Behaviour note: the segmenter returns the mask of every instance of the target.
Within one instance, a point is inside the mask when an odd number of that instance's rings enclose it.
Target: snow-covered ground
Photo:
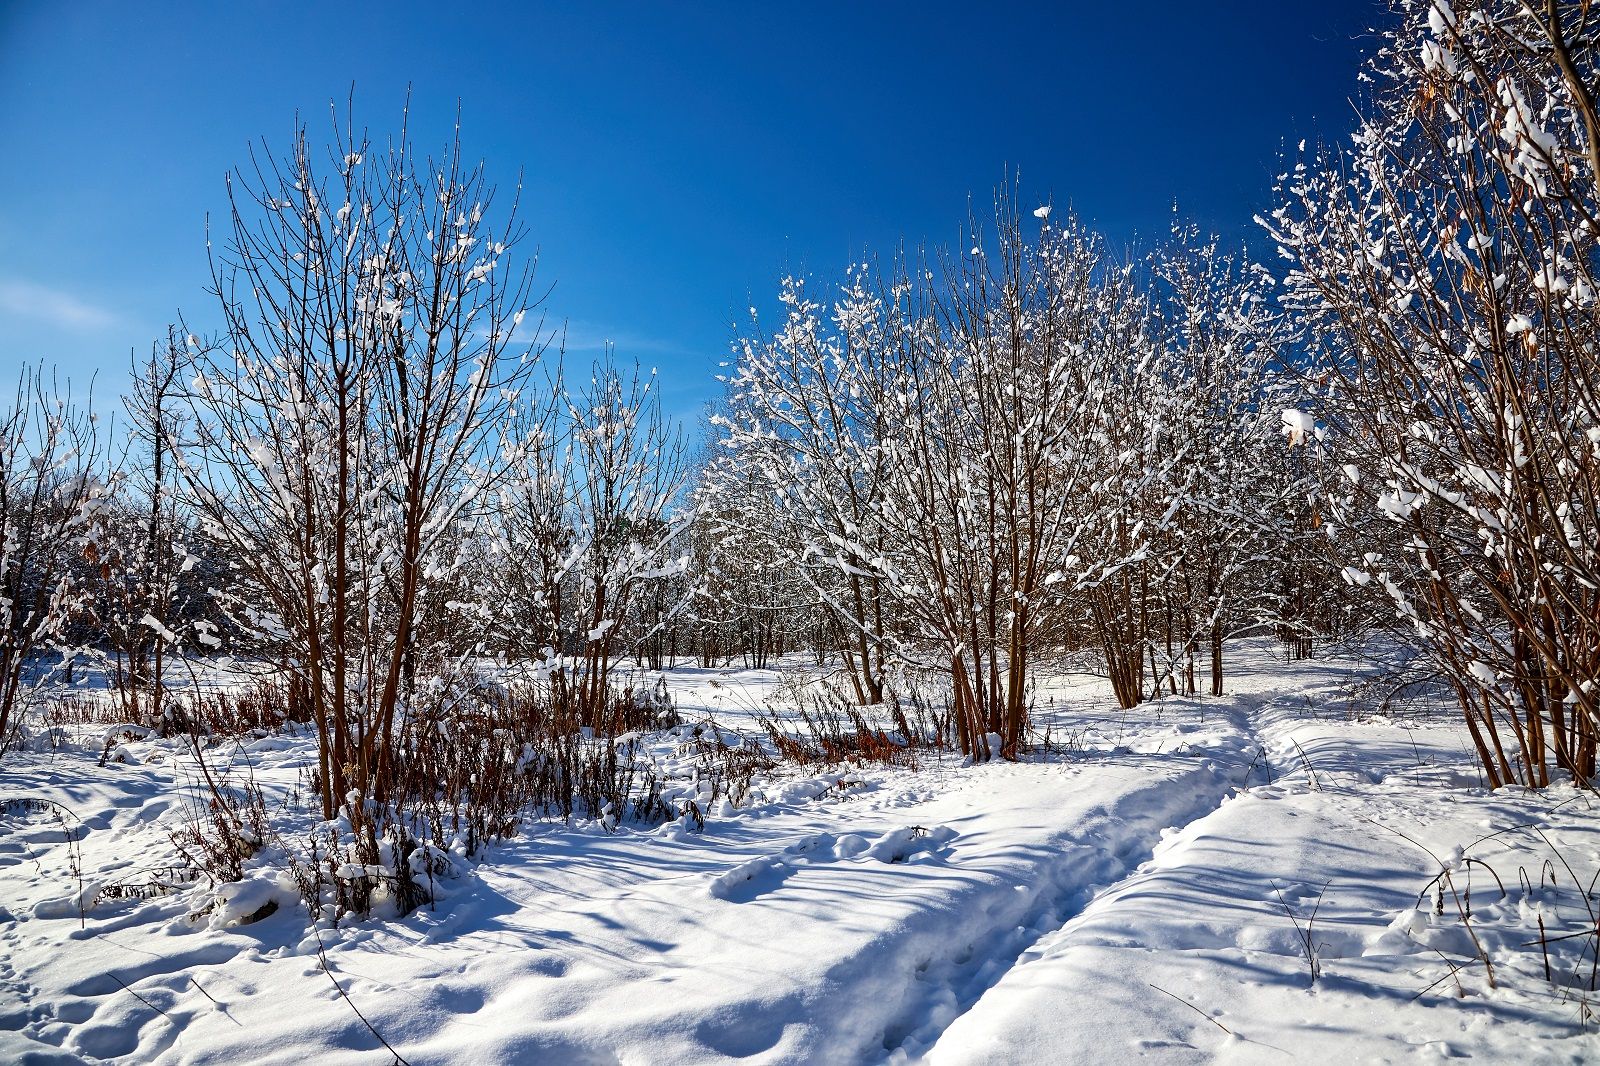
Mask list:
[[[823,774],[783,768],[759,779],[747,804],[711,811],[702,833],[677,822],[654,828],[537,822],[474,866],[434,908],[317,933],[290,895],[273,915],[247,925],[222,922],[273,897],[275,870],[254,868],[234,905],[191,919],[209,890],[122,900],[96,886],[151,880],[175,856],[168,833],[183,820],[193,769],[177,745],[130,741],[127,762],[98,767],[99,738],[50,753],[13,753],[0,762],[0,800],[44,799],[64,806],[9,802],[0,831],[0,1062],[394,1062],[375,1032],[409,1063],[874,1063],[1422,1061],[1462,1056],[1517,1063],[1600,1061],[1591,989],[1600,834],[1593,797],[1562,786],[1540,794],[1482,789],[1464,732],[1451,716],[1363,719],[1348,697],[1348,664],[1279,662],[1263,644],[1236,662],[1223,699],[1170,699],[1119,713],[1099,680],[1063,674],[1039,692],[1039,713],[1059,750],[1021,762],[969,767],[925,756],[916,769],[869,767]],[[784,678],[775,671],[682,670],[669,676],[682,712],[744,730]],[[271,802],[299,786],[311,750],[305,740],[275,735],[241,750]]]

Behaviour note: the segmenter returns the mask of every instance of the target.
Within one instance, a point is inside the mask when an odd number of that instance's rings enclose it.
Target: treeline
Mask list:
[[[1148,254],[1116,255],[1081,221],[1003,192],[964,248],[854,266],[834,281],[785,280],[772,324],[755,315],[739,334],[725,392],[696,451],[662,413],[651,378],[606,359],[580,377],[562,365],[558,332],[544,324],[515,199],[499,195],[456,144],[426,160],[404,139],[379,148],[336,123],[327,152],[300,136],[230,184],[232,211],[211,267],[218,326],[209,333],[179,323],[136,371],[126,442],[57,398],[39,374],[25,375],[0,436],[1,734],[10,739],[46,665],[73,649],[105,660],[131,716],[162,722],[164,658],[227,653],[280,665],[296,715],[320,735],[319,797],[330,818],[357,792],[382,810],[419,735],[473,706],[486,661],[517,669],[581,727],[605,730],[623,660],[763,663],[791,651],[838,663],[857,703],[876,705],[908,677],[940,679],[962,751],[976,759],[1018,756],[1027,743],[1031,679],[1042,661],[1065,653],[1096,658],[1124,708],[1164,692],[1221,692],[1229,637],[1269,630],[1302,657],[1324,639],[1384,630],[1413,648],[1458,699],[1494,784],[1593,777],[1600,673],[1600,379],[1596,373],[1596,19],[1582,3],[1532,9],[1511,0],[1405,0],[1366,73],[1372,92],[1352,146],[1301,153],[1263,224],[1281,251],[1282,276],[1184,225]]]

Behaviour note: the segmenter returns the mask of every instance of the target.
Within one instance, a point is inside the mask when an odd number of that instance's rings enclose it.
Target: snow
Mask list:
[[[140,624],[152,630],[164,641],[171,643],[177,642],[179,638],[158,619],[150,613],[146,613],[140,620]]]
[[[1055,751],[972,766],[930,755],[915,767],[783,768],[757,778],[745,803],[706,813],[705,828],[536,821],[463,872],[435,908],[320,930],[270,857],[223,886],[176,880],[170,832],[183,826],[195,767],[181,744],[149,736],[124,741],[138,761],[98,766],[100,731],[56,753],[17,752],[0,765],[0,984],[0,1061],[169,1063],[391,1061],[351,1005],[409,1062],[836,1063],[1395,1061],[1461,1056],[1508,1062],[1582,1062],[1600,1051],[1588,1028],[1586,939],[1556,940],[1589,922],[1580,892],[1600,863],[1600,829],[1586,793],[1483,789],[1466,733],[1450,716],[1359,717],[1348,660],[1283,664],[1267,642],[1252,645],[1219,699],[1171,698],[1119,713],[1100,679],[1059,669],[1040,681],[1036,704]],[[742,731],[787,682],[785,671],[677,669],[666,675],[683,713]],[[242,741],[232,760],[250,766],[271,807],[286,800],[314,751],[306,737],[282,734]],[[1446,870],[1453,893],[1470,885],[1470,922],[1429,882]],[[1538,834],[1561,847],[1574,875],[1541,873],[1552,853]],[[1543,920],[1556,980],[1544,979],[1538,922]],[[675,733],[643,737],[668,759]],[[1476,935],[1494,963],[1493,987],[1472,943]],[[1316,980],[1300,933],[1309,926]]]
[[[1303,411],[1291,408],[1282,411],[1283,432],[1291,444],[1303,444],[1314,435],[1315,422],[1313,416]]]

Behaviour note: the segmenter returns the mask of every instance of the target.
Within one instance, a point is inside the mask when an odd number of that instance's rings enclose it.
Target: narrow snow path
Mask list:
[[[1177,728],[1190,734],[1182,744],[1197,762],[1191,770],[1125,794],[1114,803],[1082,812],[1037,860],[1035,884],[1017,889],[1029,902],[1021,914],[985,912],[977,926],[988,928],[966,941],[951,955],[918,971],[911,992],[905,1018],[886,1032],[884,1061],[894,1063],[919,1058],[1016,967],[1037,958],[1039,942],[1070,926],[1092,903],[1117,890],[1170,841],[1181,836],[1189,826],[1213,814],[1233,793],[1257,780],[1270,780],[1275,772],[1253,722],[1253,713],[1262,701],[1258,696],[1208,704],[1210,724],[1180,723]]]
[[[464,974],[474,987],[495,989],[477,1014],[518,1019],[476,1052],[497,1059],[534,1052],[574,1057],[588,1047],[636,1047],[637,1033],[652,1034],[645,1061],[871,1062],[926,1044],[1003,973],[1032,940],[1147,855],[1163,831],[1214,807],[1245,763],[1246,743],[1220,722],[1205,743],[1152,764],[1149,756],[1093,767],[1002,763],[953,774],[936,789],[899,789],[772,818],[750,839],[719,830],[670,848],[684,873],[662,879],[657,868],[627,877],[628,858],[617,855],[620,884],[592,885],[555,907],[523,879],[531,861],[497,863],[484,882],[516,905],[499,916],[489,944],[526,946],[529,955],[487,950]],[[432,940],[469,950],[490,932],[472,924],[481,908],[461,907]],[[462,1044],[459,1026],[424,1039],[422,1049],[447,1055]],[[567,1014],[582,1002],[586,1033],[574,1033]],[[538,969],[553,947],[562,965]],[[550,842],[531,845],[550,861]]]

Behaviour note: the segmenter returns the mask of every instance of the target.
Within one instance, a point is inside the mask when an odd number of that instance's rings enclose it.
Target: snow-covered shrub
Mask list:
[[[1597,1019],[1593,998],[1600,989],[1600,915],[1596,910],[1594,886],[1600,878],[1593,856],[1567,846],[1555,826],[1537,818],[1454,848],[1448,855],[1429,853],[1439,869],[1421,888],[1413,905],[1393,914],[1389,926],[1371,950],[1375,953],[1428,953],[1466,957],[1487,986],[1533,988],[1578,1008],[1578,1021],[1585,1027]],[[1457,994],[1465,994],[1463,971],[1451,967]],[[1566,802],[1588,802],[1581,794]]]
[[[208,766],[204,755],[195,747],[201,780],[185,811],[186,816],[182,825],[172,831],[171,838],[179,853],[193,870],[203,873],[214,883],[236,882],[244,876],[244,863],[262,847],[272,832],[262,793],[251,779],[235,783],[226,771]]]
[[[713,725],[689,727],[689,745],[695,756],[695,780],[706,787],[700,790],[707,810],[723,799],[736,808],[744,805],[756,776],[778,765],[760,744],[749,738],[728,734]]]
[[[481,713],[490,716],[483,724],[499,760],[494,773],[509,773],[503,789],[516,803],[512,817],[522,812],[594,819],[653,821],[668,816],[660,801],[660,783],[655,766],[642,757],[641,733],[677,725],[676,713],[647,694],[628,689],[608,688],[598,716],[586,724],[584,711],[594,709],[575,697],[570,689],[522,685],[498,692],[485,702]]]
[[[678,726],[676,711],[652,691],[610,689],[598,726],[583,725],[568,690],[522,684],[507,686],[484,683],[443,688],[449,693],[405,719],[388,799],[382,803],[351,789],[331,820],[301,808],[292,793],[280,809],[269,811],[258,788],[237,769],[216,766],[214,748],[197,732],[191,742],[202,785],[175,840],[190,865],[218,885],[285,872],[318,921],[339,921],[347,915],[399,915],[440,900],[486,846],[515,834],[526,818],[547,817],[593,821],[609,831],[626,822],[658,823],[681,813],[663,801],[661,769],[645,754],[642,733]],[[755,768],[747,753],[725,744],[700,756],[708,777],[727,782],[715,789],[717,798],[747,787]]]
[[[169,729],[192,730],[211,738],[261,736],[280,731],[292,725],[310,725],[303,716],[297,719],[289,685],[281,677],[269,676],[236,687],[176,694],[172,698],[172,706],[163,713],[163,724]]]

